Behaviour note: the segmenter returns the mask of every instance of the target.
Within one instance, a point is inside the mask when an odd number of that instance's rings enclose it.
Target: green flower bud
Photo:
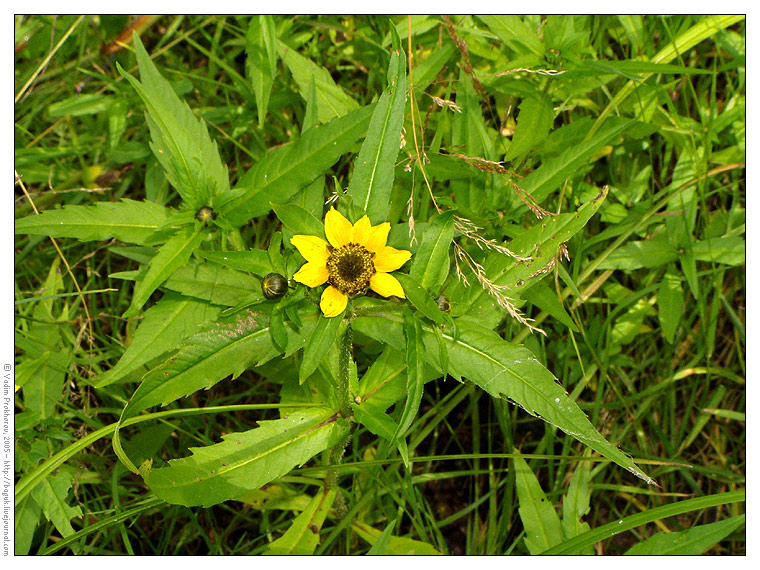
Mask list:
[[[278,273],[269,273],[264,278],[261,285],[264,296],[268,299],[277,299],[285,295],[288,290],[288,282],[285,277]]]
[[[451,309],[451,304],[449,298],[445,295],[441,295],[435,300],[440,310],[446,313],[449,313]]]

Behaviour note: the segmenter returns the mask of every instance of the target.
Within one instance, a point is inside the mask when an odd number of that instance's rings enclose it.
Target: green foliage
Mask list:
[[[742,16],[261,16],[226,17],[15,16],[15,455],[15,549],[17,554],[661,554],[744,553],[745,440],[745,27]],[[405,298],[359,294],[338,317],[325,317],[319,306],[323,290],[294,280],[305,259],[290,242],[295,234],[327,239],[324,215],[333,205],[355,223],[367,214],[374,225],[390,222],[387,245],[413,253],[410,261],[394,271]],[[271,272],[285,276],[280,297],[266,298],[261,282]],[[373,264],[384,253],[364,252]]]

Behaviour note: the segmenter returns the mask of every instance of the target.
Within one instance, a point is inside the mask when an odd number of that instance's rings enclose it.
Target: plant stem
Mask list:
[[[352,414],[351,405],[350,383],[349,379],[350,377],[349,371],[351,358],[352,344],[353,337],[351,324],[349,322],[341,339],[339,349],[338,393],[340,404],[340,412],[343,418],[350,418]]]

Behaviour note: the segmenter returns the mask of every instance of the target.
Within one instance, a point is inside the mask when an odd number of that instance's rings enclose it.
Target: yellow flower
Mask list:
[[[390,272],[397,270],[411,257],[411,252],[394,248],[386,245],[390,225],[387,221],[374,227],[366,215],[353,225],[333,207],[325,216],[325,231],[327,242],[317,236],[305,235],[294,235],[290,241],[307,261],[292,278],[296,281],[313,288],[329,282],[321,297],[320,307],[325,317],[333,317],[341,314],[347,306],[348,298],[364,294],[370,289],[385,297],[394,296],[405,298],[402,286]]]

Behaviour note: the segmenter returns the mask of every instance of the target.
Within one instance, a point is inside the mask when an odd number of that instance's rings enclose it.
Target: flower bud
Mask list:
[[[278,299],[286,294],[288,290],[288,282],[285,277],[278,273],[269,273],[264,278],[261,285],[264,296],[268,299]]]

